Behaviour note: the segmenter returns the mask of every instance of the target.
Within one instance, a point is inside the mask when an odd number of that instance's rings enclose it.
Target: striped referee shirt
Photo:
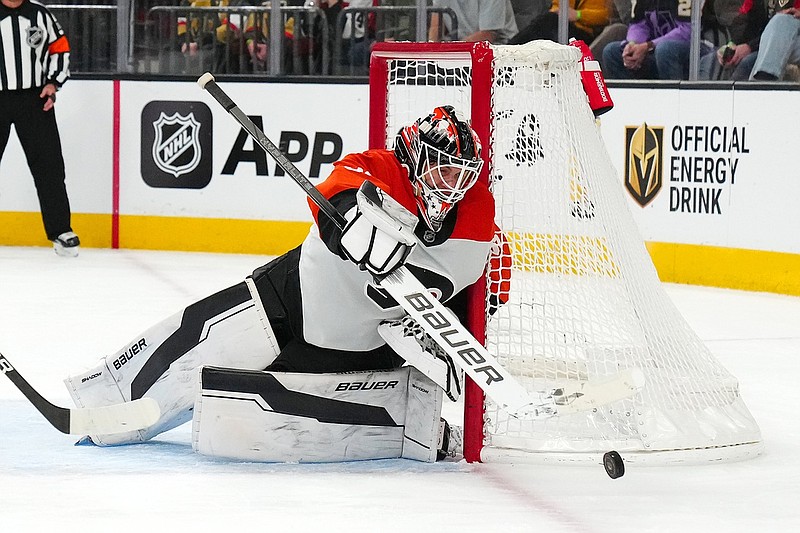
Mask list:
[[[62,28],[53,15],[40,3],[33,0],[23,0],[19,6],[12,8],[0,2],[0,91],[38,88],[50,83],[60,86],[69,78],[69,44]]]

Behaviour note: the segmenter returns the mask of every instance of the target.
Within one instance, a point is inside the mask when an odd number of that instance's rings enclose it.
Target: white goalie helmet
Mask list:
[[[467,191],[476,183],[482,167],[480,140],[468,122],[461,119],[457,111],[451,106],[435,107],[432,113],[399,131],[396,138],[394,150],[399,160],[408,168],[420,213],[431,230],[438,231],[451,208],[464,197]]]

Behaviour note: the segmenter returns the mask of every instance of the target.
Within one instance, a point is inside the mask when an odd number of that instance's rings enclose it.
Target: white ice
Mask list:
[[[147,444],[114,448],[74,447],[75,438],[55,431],[6,379],[0,379],[0,532],[122,532],[135,531],[240,532],[306,531],[561,532],[756,532],[795,531],[800,525],[800,420],[795,377],[800,377],[800,298],[666,284],[668,293],[718,358],[739,380],[744,399],[762,429],[765,453],[752,461],[701,466],[629,467],[624,477],[612,481],[600,466],[487,465],[458,462],[428,464],[399,460],[320,465],[271,465],[212,460],[192,453],[187,424]],[[50,249],[0,247],[0,351],[52,402],[71,405],[61,381],[67,374],[89,367],[102,356],[121,347],[143,329],[213,291],[238,282],[269,258],[256,256],[84,249],[77,259],[58,258]],[[458,418],[461,406],[447,406],[448,418]]]

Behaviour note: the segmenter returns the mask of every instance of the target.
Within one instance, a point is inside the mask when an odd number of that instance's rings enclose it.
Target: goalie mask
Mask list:
[[[467,122],[460,119],[453,106],[442,106],[434,109],[431,114],[400,130],[396,138],[394,151],[399,160],[408,168],[419,210],[427,225],[434,231],[438,231],[448,213],[455,203],[462,199],[468,190],[476,183],[482,167],[480,139]]]

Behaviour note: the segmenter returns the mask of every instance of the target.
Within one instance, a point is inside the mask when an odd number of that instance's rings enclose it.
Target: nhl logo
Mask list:
[[[200,124],[194,117],[194,113],[190,113],[186,116],[175,113],[168,117],[163,111],[153,125],[155,132],[155,139],[153,143],[153,159],[157,167],[163,171],[173,175],[177,178],[181,175],[190,173],[198,167],[201,159],[202,151],[199,140]]]
[[[141,175],[144,182],[152,187],[179,189],[200,189],[205,187],[211,182],[213,162],[213,120],[211,112],[206,103],[195,101],[160,101],[156,100],[144,105],[141,116],[141,137],[140,150]]]
[[[26,29],[26,43],[32,48],[39,48],[44,41],[44,30],[36,26],[32,26]]]

